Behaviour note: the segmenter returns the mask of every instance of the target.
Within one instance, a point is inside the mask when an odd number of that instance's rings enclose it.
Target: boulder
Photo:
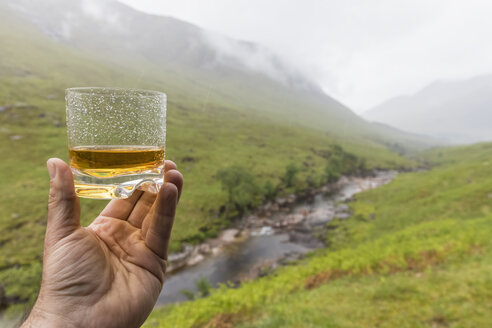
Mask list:
[[[297,197],[295,194],[290,194],[287,198],[287,203],[294,203],[296,201]]]
[[[225,230],[221,233],[219,238],[223,241],[227,243],[233,242],[236,238],[239,232],[239,230],[237,229],[228,229],[226,230]]]
[[[198,246],[198,251],[202,254],[209,254],[211,252],[211,248],[209,244],[205,243]]]
[[[349,210],[349,206],[346,204],[338,204],[335,208],[335,212],[337,213],[348,212]]]
[[[284,198],[276,198],[275,202],[278,206],[282,206],[286,204],[287,202],[288,201]]]
[[[206,258],[201,254],[197,254],[193,256],[192,256],[186,261],[186,265],[188,266],[192,266],[197,264]]]

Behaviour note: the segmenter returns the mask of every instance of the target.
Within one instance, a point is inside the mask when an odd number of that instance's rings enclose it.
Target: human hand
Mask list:
[[[44,246],[43,276],[38,299],[23,327],[139,327],[146,319],[152,310],[163,286],[169,240],[174,219],[176,206],[183,186],[183,178],[172,161],[165,161],[165,183],[157,194],[136,190],[130,198],[112,200],[95,220],[87,227],[80,227],[80,204],[75,192],[72,173],[68,165],[59,159],[50,159],[47,164],[50,175],[50,192],[48,212],[48,221]]]

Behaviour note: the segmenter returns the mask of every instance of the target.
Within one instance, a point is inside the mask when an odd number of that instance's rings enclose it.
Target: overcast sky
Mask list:
[[[492,72],[492,1],[484,0],[284,0],[178,0],[120,0],[132,7],[150,13],[175,17],[234,38],[261,43],[293,63],[321,85],[326,92],[360,113],[394,96],[414,93],[428,84],[439,79],[459,79]]]

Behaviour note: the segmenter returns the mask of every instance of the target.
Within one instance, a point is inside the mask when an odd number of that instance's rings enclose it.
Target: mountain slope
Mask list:
[[[485,75],[466,80],[449,82],[435,82],[414,95],[398,97],[390,100],[375,108],[370,110],[362,115],[368,120],[385,123],[406,131],[432,136],[456,143],[470,143],[480,141],[492,140],[492,131],[489,126],[492,121],[492,75]]]
[[[356,138],[381,144],[388,139],[399,144],[400,148],[419,149],[428,142],[425,138],[418,138],[401,133],[389,133],[364,121],[340,103],[323,93],[318,86],[265,48],[251,43],[232,40],[209,32],[187,23],[171,18],[143,14],[115,1],[109,0],[100,1],[94,0],[73,1],[51,0],[40,2],[25,0],[0,0],[5,3],[11,12],[57,43],[81,54],[85,54],[97,61],[138,77],[131,86],[143,87],[146,80],[157,81],[168,94],[170,99],[190,98],[190,94],[205,106],[209,99],[221,99],[226,103],[234,102],[245,110],[274,120],[321,130],[328,133],[333,137]]]
[[[82,51],[99,55],[100,59],[112,61],[119,57],[135,60],[140,57],[160,66],[171,67],[178,65],[185,67],[206,69],[213,71],[222,68],[250,71],[259,71],[286,84],[295,85],[298,80],[298,86],[304,85],[308,89],[316,90],[318,88],[266,49],[252,43],[236,41],[208,32],[188,23],[169,17],[148,15],[134,10],[118,2],[109,0],[93,0],[73,1],[49,0],[41,2],[4,0],[10,8],[35,25],[48,36],[62,43],[68,44]]]

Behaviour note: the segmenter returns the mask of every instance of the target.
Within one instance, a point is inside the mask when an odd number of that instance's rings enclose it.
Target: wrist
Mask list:
[[[59,328],[75,328],[77,327],[72,320],[64,316],[59,314],[52,311],[47,311],[43,309],[40,305],[36,304],[31,311],[26,321],[22,324],[21,328]]]

